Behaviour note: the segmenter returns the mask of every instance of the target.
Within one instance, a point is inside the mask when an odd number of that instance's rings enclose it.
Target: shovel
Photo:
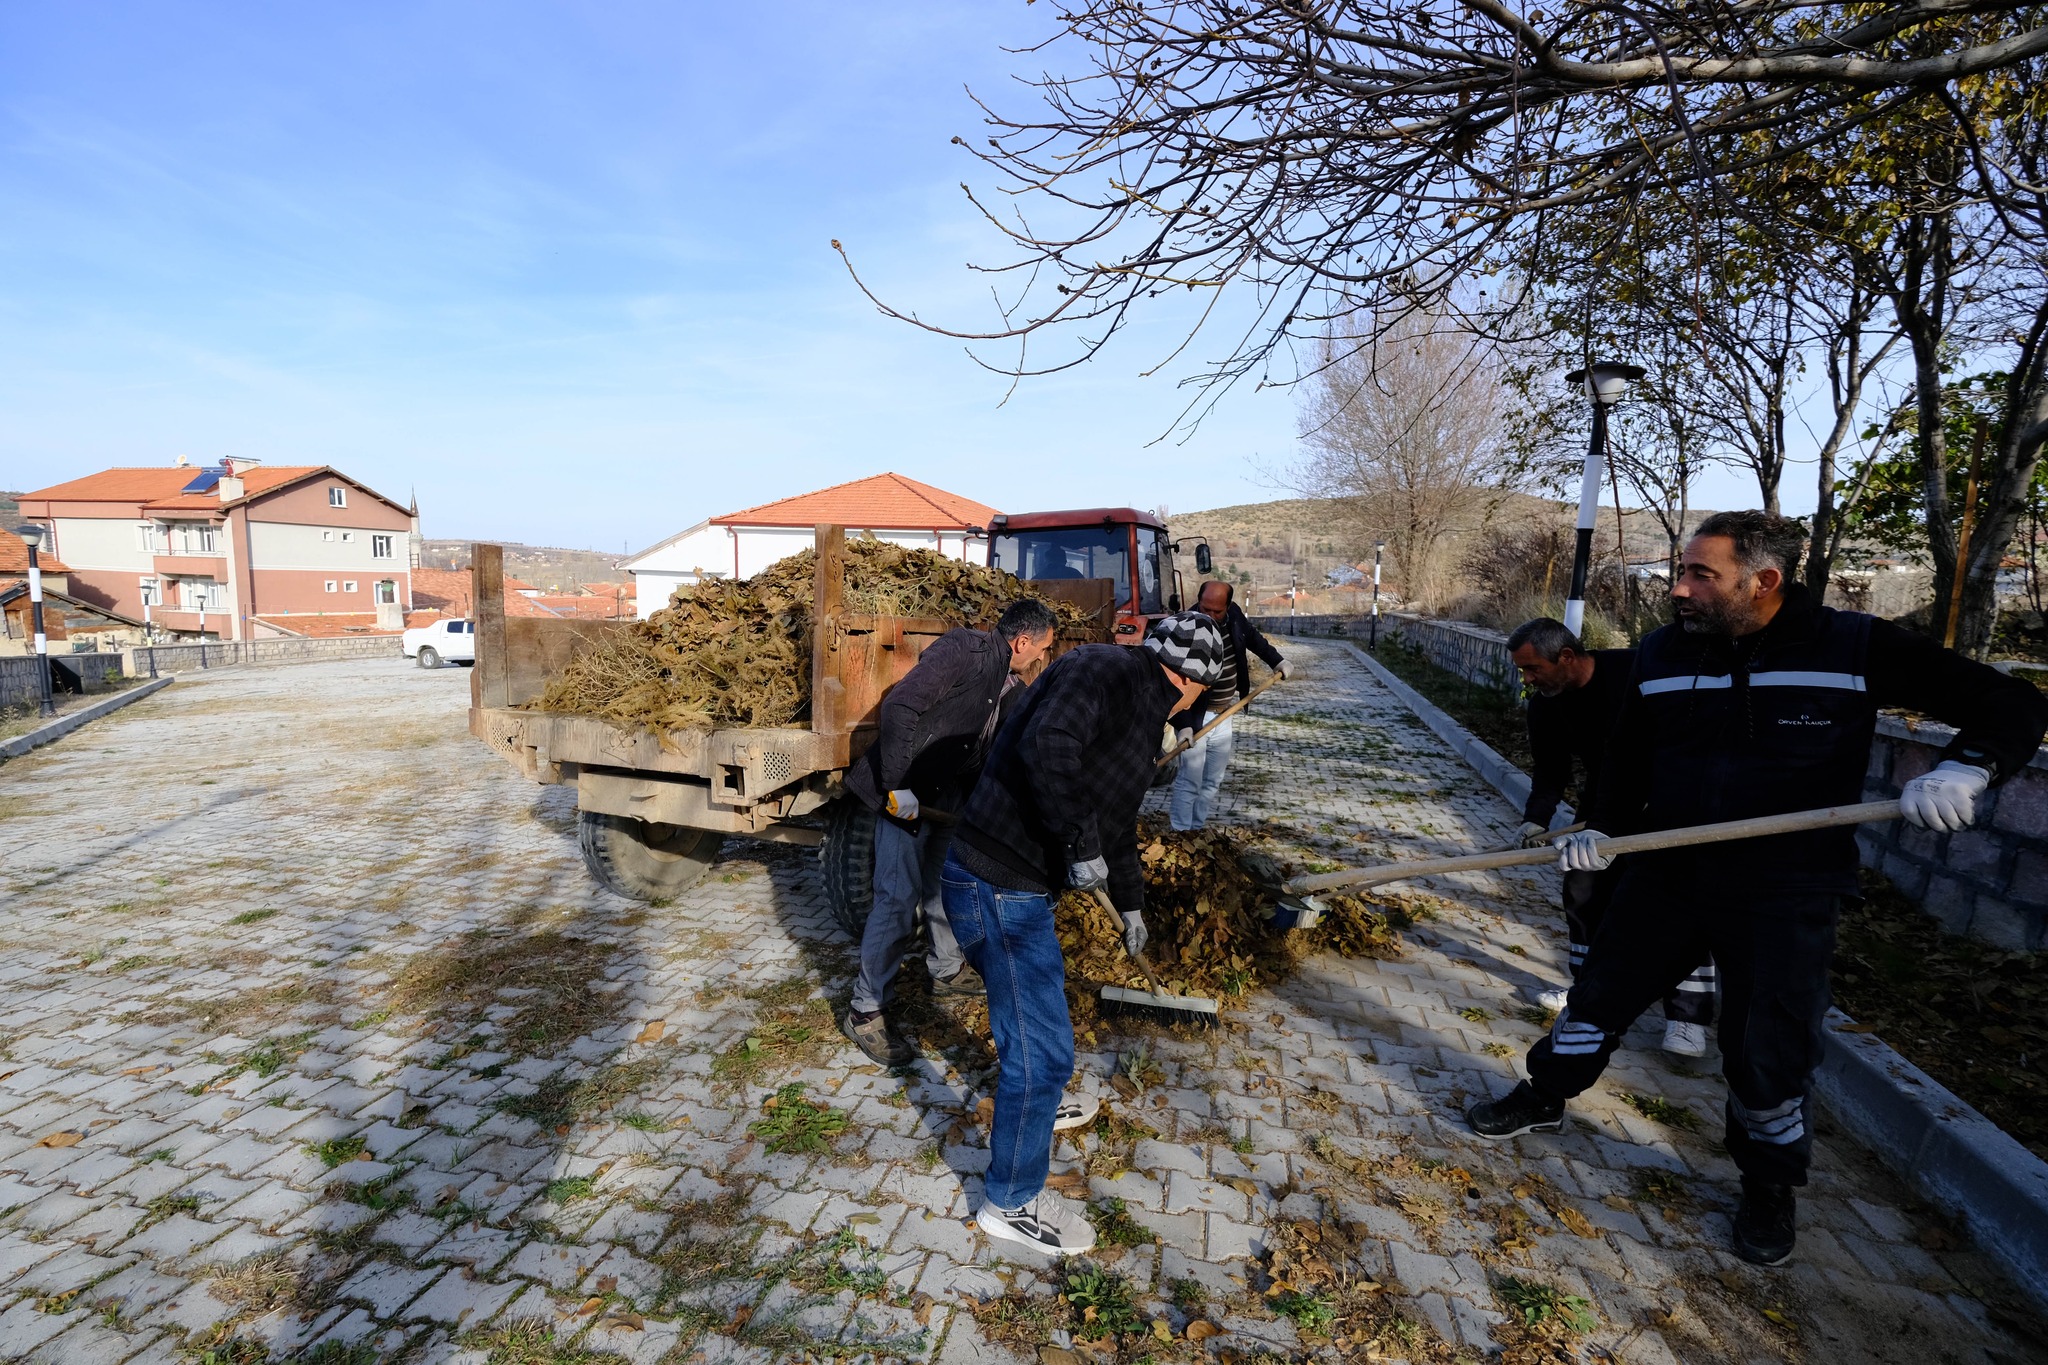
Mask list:
[[[1277,673],[1270,676],[1245,696],[1216,715],[1192,735],[1157,760],[1156,766],[1163,767],[1186,751],[1225,721],[1246,707],[1262,693],[1281,679]]]
[[[1596,842],[1599,853],[1609,857],[1865,823],[1890,821],[1901,817],[1901,803],[1896,799],[1789,813],[1601,839]],[[1518,848],[1426,861],[1386,864],[1376,867],[1294,877],[1284,885],[1289,894],[1300,895],[1346,887],[1368,887],[1446,873],[1538,865],[1556,860],[1555,848]]]

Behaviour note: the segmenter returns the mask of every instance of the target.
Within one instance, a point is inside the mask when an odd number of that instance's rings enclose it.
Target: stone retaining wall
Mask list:
[[[1902,821],[1859,828],[1858,839],[1864,864],[1877,869],[1948,929],[2004,948],[2034,950],[2048,946],[2048,751],[2037,753],[2028,767],[1988,794],[1991,805],[1973,828],[1956,834],[1937,834]],[[1936,722],[1881,715],[1865,783],[1864,800],[1895,798],[1904,783],[1934,767],[1955,730]]]
[[[400,636],[375,636],[310,639],[289,638],[215,643],[138,646],[128,652],[134,677],[244,664],[275,664],[371,657],[400,657],[402,652]]]
[[[115,652],[53,652],[49,657],[53,693],[95,693],[105,691],[127,671],[124,656]],[[38,704],[41,692],[41,668],[36,655],[0,656],[0,708]]]

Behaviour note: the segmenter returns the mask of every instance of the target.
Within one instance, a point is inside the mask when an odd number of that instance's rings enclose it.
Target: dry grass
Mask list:
[[[507,938],[481,933],[470,935],[441,950],[420,953],[408,959],[390,988],[386,1002],[394,1012],[423,1016],[435,1022],[465,1023],[481,1018],[486,1009],[503,1002],[519,1011],[502,1022],[505,1049],[521,1056],[542,1053],[585,1034],[611,1015],[616,999],[592,988],[621,949],[547,929]]]
[[[276,985],[234,992],[205,1000],[170,1002],[129,1016],[144,1022],[158,1025],[193,1023],[208,1033],[234,1030],[243,1034],[271,1032],[286,1020],[312,1022],[339,1018],[343,986],[335,980],[302,976]]]
[[[208,1290],[217,1298],[234,1305],[246,1316],[258,1316],[283,1308],[303,1306],[303,1290],[306,1283],[305,1268],[291,1258],[288,1252],[281,1251],[258,1256],[214,1271]]]

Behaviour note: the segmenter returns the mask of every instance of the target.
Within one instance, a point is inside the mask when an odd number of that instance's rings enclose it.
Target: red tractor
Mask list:
[[[1047,594],[1108,615],[1114,641],[1137,645],[1152,620],[1194,604],[1173,558],[1186,542],[1171,541],[1165,524],[1151,514],[1126,507],[997,515],[989,527],[989,563],[1025,580]],[[1214,565],[1206,537],[1191,537],[1196,575],[1208,574]]]

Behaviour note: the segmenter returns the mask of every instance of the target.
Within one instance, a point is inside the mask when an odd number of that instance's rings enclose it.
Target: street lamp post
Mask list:
[[[1375,553],[1373,575],[1373,584],[1369,646],[1370,651],[1376,653],[1378,623],[1380,615],[1379,602],[1384,541],[1374,541]]]
[[[1563,623],[1575,634],[1582,633],[1585,595],[1600,488],[1606,459],[1608,410],[1621,400],[1629,383],[1642,379],[1647,372],[1640,366],[1623,363],[1595,363],[1566,375],[1568,383],[1583,384],[1593,408],[1592,430],[1582,475],[1572,578]]]
[[[40,680],[40,715],[55,716],[43,605],[44,601],[39,556],[39,548],[45,536],[43,528],[31,524],[17,527],[15,532],[27,547],[27,569],[32,621],[33,648],[38,657]]]

